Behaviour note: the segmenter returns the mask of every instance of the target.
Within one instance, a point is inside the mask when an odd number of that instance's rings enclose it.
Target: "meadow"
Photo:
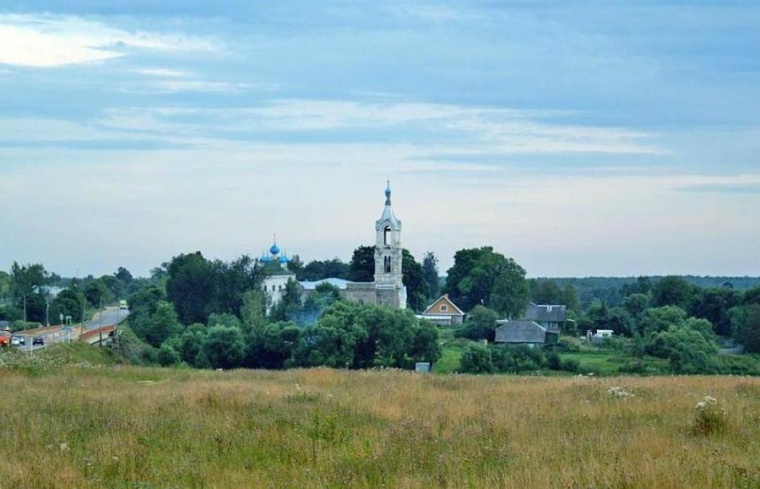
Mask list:
[[[345,371],[321,369],[282,371],[202,371],[111,366],[65,365],[35,370],[0,368],[3,390],[0,418],[0,488],[251,488],[362,487],[427,488],[433,487],[596,488],[760,488],[760,378],[732,377],[541,377],[416,374],[402,371]]]

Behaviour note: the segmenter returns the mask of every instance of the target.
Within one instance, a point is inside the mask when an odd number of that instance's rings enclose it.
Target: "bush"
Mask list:
[[[561,370],[576,373],[580,371],[580,361],[576,358],[569,358],[561,361]]]
[[[460,361],[460,372],[465,373],[479,374],[482,373],[492,373],[494,369],[491,352],[486,346],[478,343],[471,343],[465,348]]]
[[[705,436],[724,431],[727,426],[727,421],[728,413],[724,406],[718,405],[717,399],[707,396],[695,406],[696,412],[694,423],[692,430],[692,434],[696,435]]]

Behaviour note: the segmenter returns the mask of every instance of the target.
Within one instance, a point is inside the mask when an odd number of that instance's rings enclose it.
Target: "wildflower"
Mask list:
[[[60,446],[60,450],[63,451],[68,451],[68,444],[66,443],[61,443]]]

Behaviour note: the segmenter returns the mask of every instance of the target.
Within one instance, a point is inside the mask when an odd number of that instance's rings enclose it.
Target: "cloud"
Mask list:
[[[679,187],[678,190],[683,192],[709,194],[750,195],[760,195],[760,181],[752,182],[730,182],[708,183],[696,184]]]
[[[145,68],[137,70],[137,73],[147,76],[158,77],[184,77],[188,75],[188,73],[184,71],[161,68]]]
[[[70,16],[36,15],[14,15],[0,15],[0,64],[47,68],[78,64],[103,62],[126,55],[129,50],[138,49],[166,51],[181,51],[210,52],[219,49],[210,39],[176,34],[168,34],[139,31],[132,32],[82,18]]]

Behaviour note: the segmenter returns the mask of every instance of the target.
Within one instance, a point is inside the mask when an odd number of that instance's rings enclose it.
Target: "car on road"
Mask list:
[[[23,346],[26,344],[25,337],[23,336],[13,336],[11,339],[11,345],[14,346]]]
[[[35,345],[44,345],[44,337],[40,336],[37,336],[33,338],[32,343],[33,347]]]

